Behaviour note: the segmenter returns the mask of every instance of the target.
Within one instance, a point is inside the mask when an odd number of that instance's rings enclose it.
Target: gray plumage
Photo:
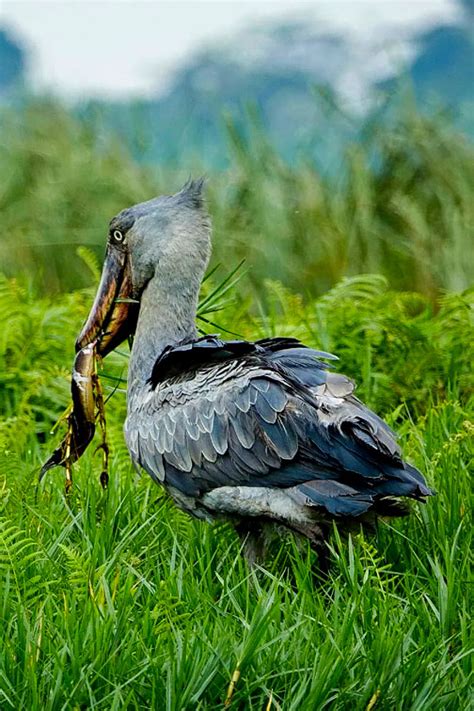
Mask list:
[[[294,339],[266,339],[258,342],[222,341],[213,335],[198,339],[195,324],[198,291],[210,256],[210,224],[202,199],[202,181],[189,181],[177,195],[158,198],[123,211],[111,223],[111,229],[122,229],[130,262],[134,294],[141,302],[130,364],[128,383],[128,412],[125,427],[126,440],[132,459],[163,485],[179,505],[197,516],[209,519],[222,515],[247,522],[275,521],[314,540],[321,535],[321,521],[354,519],[369,513],[398,513],[392,497],[423,498],[431,493],[418,470],[403,461],[392,430],[354,396],[354,384],[345,376],[331,371],[327,363],[336,357],[310,349]]]

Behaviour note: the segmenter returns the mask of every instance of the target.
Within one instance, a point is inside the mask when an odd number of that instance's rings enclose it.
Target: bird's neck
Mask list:
[[[148,284],[141,298],[139,314],[129,365],[128,378],[128,404],[130,409],[141,391],[146,388],[152,373],[153,367],[158,357],[168,345],[176,345],[182,341],[191,340],[197,337],[197,331],[195,323],[200,280],[190,279],[185,283],[169,275],[164,278],[157,275]]]

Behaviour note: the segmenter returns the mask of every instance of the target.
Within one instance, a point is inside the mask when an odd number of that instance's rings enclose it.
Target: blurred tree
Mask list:
[[[4,94],[19,84],[23,79],[26,66],[26,55],[25,51],[18,42],[8,30],[0,28],[0,95]]]
[[[423,112],[428,114],[442,106],[452,111],[456,125],[469,136],[474,137],[472,74],[474,49],[469,20],[472,10],[472,0],[465,0],[457,23],[432,25],[421,33],[414,31],[405,39],[413,48],[413,55],[402,72],[397,64],[385,63],[380,69],[381,46],[377,38],[362,39],[355,44],[347,34],[298,21],[245,28],[224,42],[216,42],[193,54],[175,72],[165,93],[127,105],[93,101],[81,109],[84,115],[99,117],[99,122],[111,127],[123,137],[138,160],[172,166],[186,161],[188,165],[199,164],[207,169],[228,167],[231,161],[222,114],[230,116],[237,126],[245,126],[248,106],[255,107],[266,134],[281,156],[292,164],[302,158],[313,160],[323,172],[335,173],[339,170],[345,148],[356,138],[373,111],[378,111],[380,92],[397,99],[402,78],[408,78]],[[315,88],[331,100],[341,110],[326,112],[321,102],[314,101]]]
[[[474,12],[474,0],[460,0],[462,7],[466,10],[468,14],[472,16]]]

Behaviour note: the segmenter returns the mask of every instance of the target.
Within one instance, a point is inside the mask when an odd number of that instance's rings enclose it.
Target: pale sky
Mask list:
[[[454,0],[415,0],[400,2],[393,0],[315,0],[308,2],[283,0],[235,2],[225,0],[206,2],[139,0],[0,0],[0,24],[14,31],[31,52],[30,78],[36,88],[52,90],[66,97],[77,98],[84,95],[108,95],[114,98],[129,95],[148,95],[165,85],[171,71],[190,54],[209,43],[225,43],[226,39],[243,28],[277,18],[294,19],[303,18],[316,27],[358,35],[388,32],[394,36],[426,27],[440,21],[453,22],[460,14]]]

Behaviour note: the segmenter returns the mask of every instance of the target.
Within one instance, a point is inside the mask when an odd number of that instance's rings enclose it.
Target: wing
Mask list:
[[[217,487],[235,485],[296,488],[296,496],[308,505],[322,506],[334,514],[358,514],[368,509],[378,497],[393,495],[423,496],[429,493],[419,472],[403,462],[392,432],[386,424],[353,396],[353,383],[344,376],[330,372],[319,359],[328,355],[313,351],[290,339],[262,341],[249,348],[242,346],[243,342],[201,344],[193,362],[191,348],[180,352],[173,367],[171,352],[162,363],[142,405],[128,416],[126,427],[127,443],[134,459],[155,478],[189,496],[198,497]],[[203,363],[203,349],[215,352]]]

